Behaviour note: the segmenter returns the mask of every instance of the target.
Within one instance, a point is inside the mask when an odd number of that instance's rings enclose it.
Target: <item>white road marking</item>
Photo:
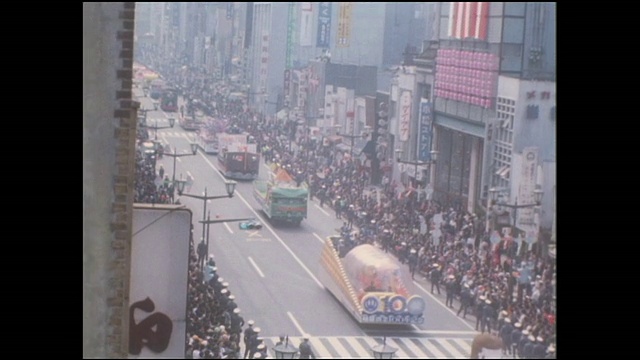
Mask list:
[[[340,354],[349,354],[349,353],[336,338],[327,337],[326,339],[336,351]]]
[[[436,358],[447,358],[447,355],[446,355],[439,350],[434,344],[429,341],[431,339],[427,339],[421,343],[429,350],[429,351],[435,355],[436,355]]]
[[[287,314],[296,327],[300,332],[302,334],[307,334],[301,327],[297,321],[294,317],[291,312],[287,312]]]
[[[314,232],[313,235],[323,244],[324,244],[324,240],[318,235]]]
[[[316,204],[313,205],[326,215],[329,216],[330,216],[330,214],[326,212],[323,208],[320,207]]]
[[[420,334],[422,334],[439,337],[444,337],[454,335],[463,335],[474,336],[478,334],[478,331],[453,330],[409,330],[395,329],[394,333]],[[366,332],[371,334],[382,333],[388,333],[388,330],[382,329],[379,330],[375,329],[370,329]]]
[[[187,171],[187,175],[190,176],[194,181],[195,179],[189,171]]]
[[[234,233],[228,224],[226,222],[224,223],[223,224],[232,235]]]
[[[317,279],[309,269],[295,254],[284,242],[272,228],[267,223],[263,224],[264,228],[268,229],[280,243],[290,254],[294,259],[308,274],[317,284],[320,288],[325,289],[324,285]],[[250,211],[254,214],[256,218],[260,218],[259,214],[255,211],[239,192],[236,192],[234,196],[236,196],[243,201]],[[216,174],[224,181],[228,181],[224,177],[218,170],[209,160],[206,156],[201,153],[198,154],[214,169]]]
[[[417,282],[413,281],[414,284],[419,288],[426,294],[436,301],[436,302],[450,313],[467,327],[472,330],[476,329],[473,327],[464,320],[462,318],[458,317],[456,313],[452,310],[440,302],[441,301],[434,296],[434,295],[429,292]]]
[[[459,351],[457,349],[446,341],[442,341],[438,342],[445,350],[451,354],[455,354]]]
[[[399,344],[392,338],[389,338],[389,336],[386,340],[386,344],[396,348],[397,349],[395,355],[399,356],[397,357],[400,358],[409,358],[409,354],[407,354]]]
[[[262,278],[265,278],[265,276],[257,265],[251,257],[248,257],[248,259],[250,262],[254,267],[258,273]]]
[[[181,162],[181,160],[178,156],[178,158],[176,158],[178,162]]]

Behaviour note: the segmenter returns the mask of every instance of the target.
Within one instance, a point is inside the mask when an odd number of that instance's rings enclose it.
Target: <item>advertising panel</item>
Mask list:
[[[426,99],[421,99],[420,106],[420,116],[418,156],[419,161],[431,161],[431,155],[432,123],[432,115],[431,111],[432,107],[430,102]]]
[[[336,46],[340,48],[344,48],[349,47],[350,34],[351,26],[351,18],[352,4],[349,2],[340,2],[339,9],[339,13],[337,35],[337,42]]]
[[[178,209],[174,206],[158,205],[154,207],[142,205],[134,205],[131,251],[130,288],[129,329],[129,358],[184,358],[185,354],[186,321],[190,230],[192,214],[188,209]]]
[[[312,9],[313,3],[309,2],[301,2],[301,10],[300,33],[300,46],[313,46],[312,31],[312,16],[313,12]]]
[[[400,100],[399,123],[399,137],[400,141],[408,141],[409,139],[411,119],[411,106],[412,100],[410,91],[403,91]]]
[[[331,2],[320,2],[318,5],[319,9],[318,18],[318,23],[316,45],[317,47],[326,48],[330,48],[331,18]]]

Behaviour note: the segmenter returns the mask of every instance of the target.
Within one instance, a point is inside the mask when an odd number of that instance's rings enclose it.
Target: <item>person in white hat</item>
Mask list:
[[[495,310],[490,299],[485,299],[485,305],[483,309],[483,323],[481,323],[481,332],[484,333],[486,328],[488,333],[491,333],[492,324],[496,321],[497,315]]]
[[[475,314],[476,318],[476,324],[475,329],[476,331],[480,331],[479,326],[482,325],[483,313],[483,312],[485,305],[486,297],[483,295],[481,295],[476,302],[476,310]]]
[[[257,348],[260,343],[259,339],[258,341],[259,334],[261,330],[258,326],[253,329],[254,332],[249,339],[247,347],[249,350],[249,358],[252,358],[255,353],[257,352]]]
[[[527,341],[523,348],[522,354],[525,359],[530,359],[534,358],[533,355],[533,351],[536,339],[532,334],[529,334],[528,338],[527,336]]]
[[[231,316],[230,329],[231,333],[236,334],[237,338],[236,337],[237,341],[236,342],[238,346],[239,344],[239,336],[242,331],[242,328],[244,324],[245,323],[243,318],[240,314],[241,311],[240,308],[235,308],[232,313]]]
[[[249,353],[251,348],[251,340],[253,336],[254,338],[255,332],[253,328],[254,322],[253,320],[249,320],[247,324],[248,324],[248,326],[244,331],[243,341],[244,341],[245,350],[243,358],[247,359],[246,358]]]
[[[470,287],[468,283],[465,283],[461,291],[460,298],[460,307],[457,313],[458,317],[462,311],[463,313],[463,319],[467,318],[466,317],[467,309],[471,304],[472,299]]]
[[[499,331],[500,331],[500,337],[502,338],[504,346],[503,349],[503,354],[511,354],[512,343],[511,339],[512,337],[513,327],[511,324],[511,320],[507,313],[504,319],[504,323]]]
[[[544,339],[540,336],[536,337],[536,342],[532,350],[532,356],[539,359],[544,358],[546,354],[546,348],[547,348],[544,343]]]
[[[307,333],[303,335],[303,340],[299,347],[299,352],[300,354],[299,359],[316,359],[315,355],[312,350],[309,341],[310,337]]]
[[[416,250],[412,248],[409,253],[407,261],[408,261],[409,269],[411,274],[412,280],[415,280],[415,272],[418,266],[418,257],[417,252]]]
[[[526,329],[522,331],[522,332],[520,340],[518,344],[518,352],[517,354],[519,358],[525,358],[524,353],[524,346],[529,343],[529,339],[528,338],[530,334],[528,329]]]
[[[517,352],[519,343],[522,336],[522,332],[521,331],[522,325],[519,321],[514,324],[514,328],[511,335],[512,351],[514,358],[516,357]]]
[[[441,276],[442,278],[441,272],[439,268],[439,264],[435,263],[437,264],[433,264],[432,269],[430,273],[431,287],[431,294],[434,294],[434,285],[437,290],[439,296],[441,293],[439,284],[440,286]]]
[[[546,349],[547,353],[545,357],[545,359],[556,359],[556,350],[554,344],[550,344],[548,348]]]
[[[450,307],[448,308],[453,308],[453,302],[455,293],[456,285],[455,276],[453,275],[448,275],[445,281],[445,291],[446,295],[445,306]]]

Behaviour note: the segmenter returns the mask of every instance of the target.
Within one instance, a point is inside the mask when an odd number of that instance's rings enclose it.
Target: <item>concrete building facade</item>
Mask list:
[[[132,82],[135,2],[117,3],[83,3],[83,255],[83,357],[88,358],[126,358],[128,354],[128,330],[129,276],[131,256],[131,235],[135,152],[136,102],[132,102]]]
[[[497,93],[500,75],[526,79],[555,80],[555,4],[551,3],[441,3],[439,7],[439,19],[438,50],[436,58],[436,77],[433,85],[434,101],[434,136],[440,159],[435,167],[434,196],[436,200],[472,212],[479,211],[486,202],[490,186],[488,156],[485,142],[486,125],[497,118],[496,107]],[[473,19],[465,14],[477,14]],[[472,23],[478,26],[471,29]]]
[[[285,68],[287,24],[283,19],[287,19],[288,13],[288,3],[254,2],[252,14],[251,37],[251,45],[247,63],[249,92],[249,104],[255,108],[262,110],[264,114],[274,115],[277,110],[276,104],[281,103],[284,92],[284,72]]]

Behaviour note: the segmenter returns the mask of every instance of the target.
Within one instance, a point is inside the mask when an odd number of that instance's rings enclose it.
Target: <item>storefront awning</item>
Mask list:
[[[485,136],[485,127],[483,123],[473,123],[458,119],[448,116],[437,113],[434,118],[435,124],[454,130],[474,136],[482,138],[486,137]]]

